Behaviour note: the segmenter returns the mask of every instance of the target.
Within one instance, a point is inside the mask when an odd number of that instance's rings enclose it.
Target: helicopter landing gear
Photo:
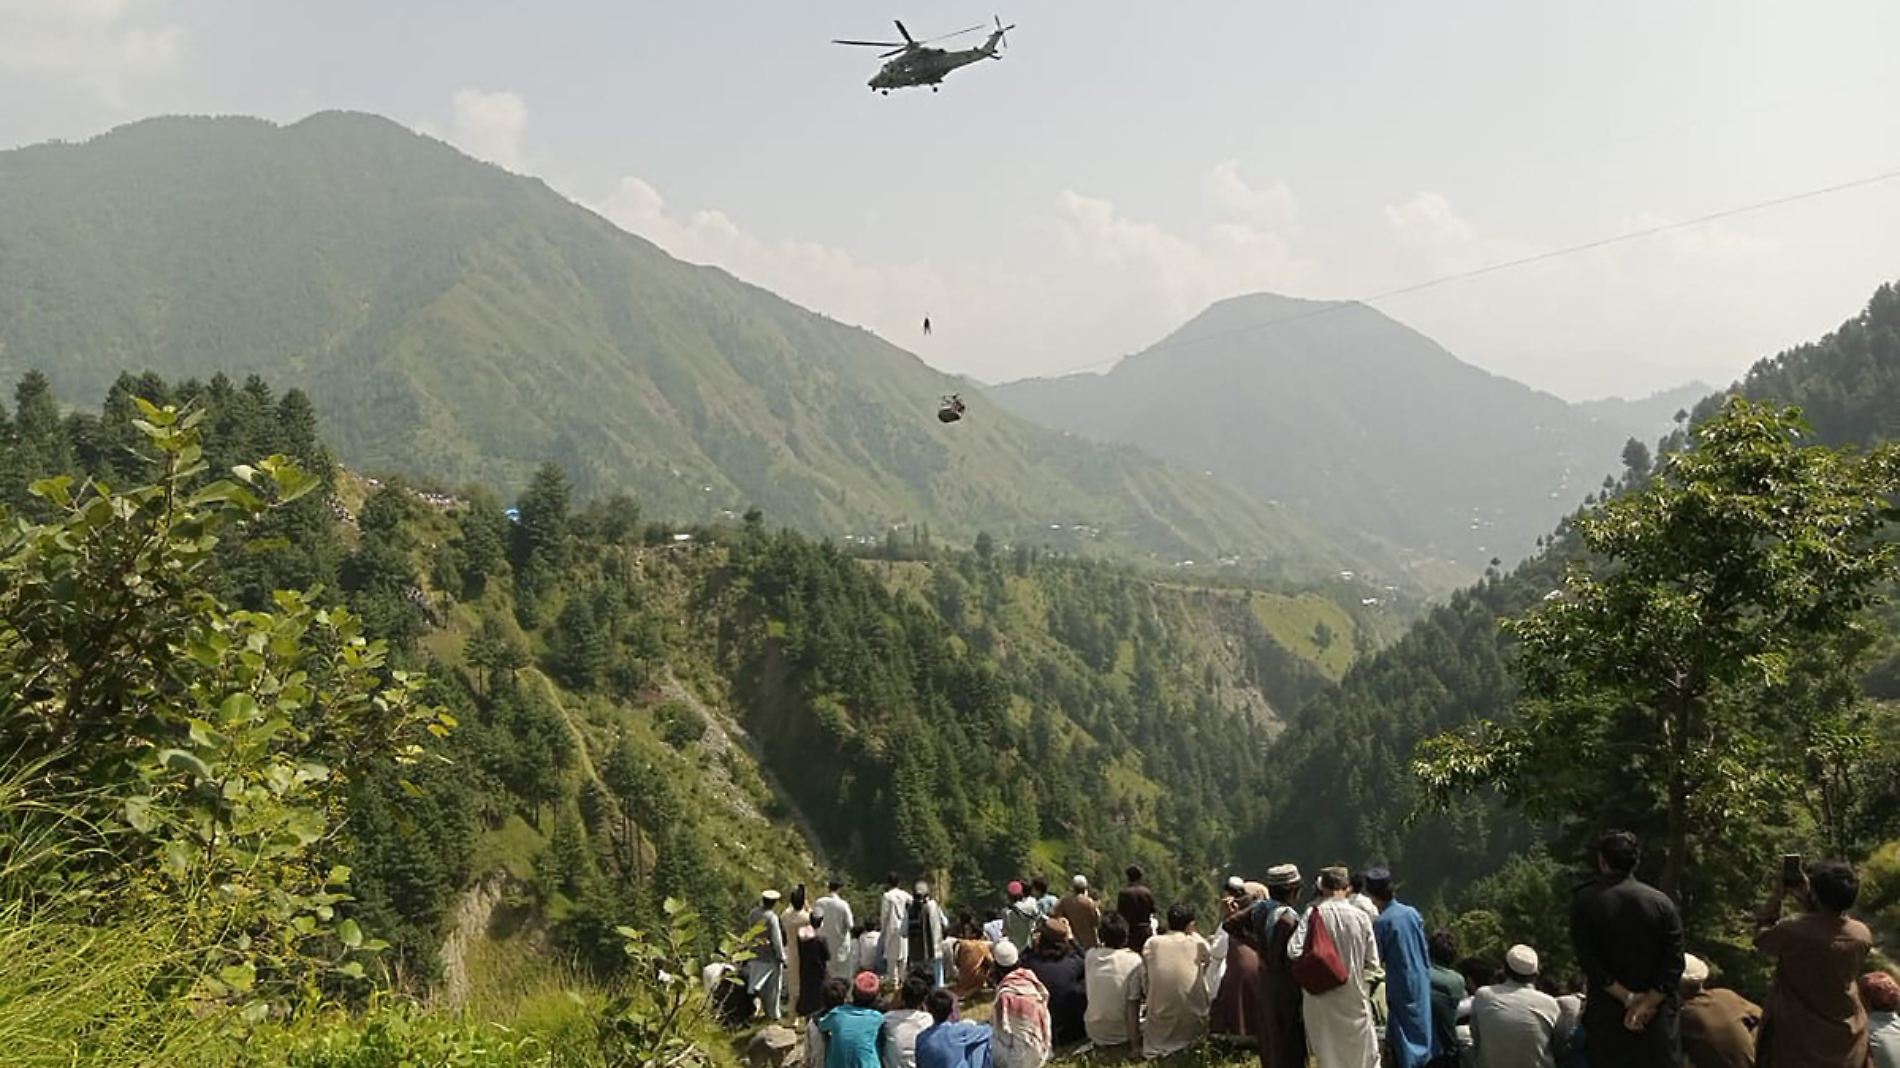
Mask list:
[[[938,92],[940,87],[936,85],[932,85],[932,89],[933,93]]]

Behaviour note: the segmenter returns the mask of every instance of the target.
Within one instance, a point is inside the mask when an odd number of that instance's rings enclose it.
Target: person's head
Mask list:
[[[1129,929],[1126,919],[1117,912],[1108,912],[1101,919],[1097,931],[1099,943],[1111,950],[1127,948],[1129,940]]]
[[[1048,893],[1049,885],[1047,879],[1041,876],[1037,876],[1031,879],[1031,886],[1034,896],[1040,898]]]
[[[1025,889],[1023,883],[1018,880],[1013,880],[1006,885],[1006,894],[1009,901],[1014,902],[1022,899],[1025,895]]]
[[[1051,917],[1044,922],[1037,938],[1038,950],[1043,956],[1059,957],[1069,954],[1072,933],[1071,927],[1067,920],[1060,917]]]
[[[1684,954],[1680,993],[1685,1000],[1701,992],[1710,977],[1709,965],[1701,958],[1692,954]]]
[[[791,893],[790,898],[791,907],[796,910],[804,910],[807,903],[807,890],[803,883],[797,885]]]
[[[827,980],[821,988],[821,995],[824,1010],[828,1011],[844,1004],[851,998],[852,984],[842,977],[834,977]]]
[[[855,937],[861,937],[870,929],[865,922],[859,922],[852,927],[851,934]]]
[[[1223,887],[1223,893],[1226,898],[1237,898],[1243,895],[1245,891],[1245,882],[1239,875],[1228,876]]]
[[[1083,875],[1077,874],[1072,877],[1072,889],[1075,894],[1086,894],[1089,888],[1089,884],[1088,879]]]
[[[1297,866],[1289,863],[1272,866],[1267,873],[1267,884],[1269,895],[1272,899],[1283,904],[1288,904],[1296,900],[1302,885],[1302,876]]]
[[[1349,873],[1348,881],[1351,894],[1358,895],[1364,893],[1366,881],[1366,877],[1364,871],[1354,871]]]
[[[1808,869],[1808,886],[1815,904],[1827,912],[1841,914],[1854,907],[1860,890],[1858,877],[1851,865],[1841,861],[1830,860],[1816,862]]]
[[[939,987],[929,992],[924,1001],[924,1007],[930,1014],[935,1022],[940,1024],[946,1022],[955,1014],[957,1001],[950,989]]]
[[[854,1005],[867,1008],[874,1007],[880,994],[880,981],[875,973],[868,971],[859,971],[852,982],[851,1000]]]
[[[906,979],[899,992],[899,1002],[902,1007],[908,1009],[918,1009],[922,1007],[931,990],[930,977],[913,971]]]
[[[1131,864],[1125,870],[1125,875],[1126,881],[1130,884],[1138,884],[1142,882],[1144,877],[1144,872],[1140,866]]]
[[[886,879],[887,888],[894,889],[898,888],[901,882],[899,875],[895,871],[887,872]]]
[[[1375,868],[1367,871],[1363,877],[1364,893],[1376,903],[1383,907],[1394,899],[1394,880],[1391,872],[1384,868]]]
[[[776,907],[781,898],[780,892],[774,889],[769,889],[761,892],[761,906],[768,910]]]
[[[1191,930],[1196,921],[1195,908],[1189,903],[1176,903],[1168,909],[1167,916],[1169,931],[1176,933],[1182,933]]]
[[[1475,957],[1467,957],[1459,961],[1456,970],[1464,977],[1468,993],[1474,993],[1479,989],[1492,983],[1496,977],[1496,970],[1483,959]]]
[[[992,948],[992,958],[991,963],[993,976],[999,979],[1017,967],[1020,961],[1020,952],[1018,947],[1007,938],[996,943]]]
[[[1455,936],[1449,930],[1439,929],[1430,933],[1427,941],[1429,958],[1432,964],[1447,968],[1456,968],[1457,953]]]
[[[1507,976],[1519,982],[1535,982],[1541,969],[1538,955],[1533,948],[1522,944],[1511,946],[1505,956],[1505,968]]]
[[[1627,831],[1613,830],[1603,835],[1597,842],[1597,859],[1599,870],[1607,874],[1626,876],[1634,871],[1640,859],[1640,845],[1635,835]]]
[[[1334,895],[1347,891],[1351,885],[1349,872],[1344,867],[1336,866],[1329,866],[1320,871],[1318,882],[1319,889],[1324,893]]]
[[[965,937],[975,937],[980,931],[980,925],[974,912],[968,909],[961,909],[957,916],[956,925],[959,932]]]
[[[913,891],[914,897],[919,900],[927,899],[930,895],[930,889],[929,885],[926,881],[920,880],[914,884]]]
[[[831,894],[838,894],[844,888],[845,884],[842,878],[833,877],[829,882],[828,887]]]
[[[1869,1012],[1890,1012],[1900,1011],[1900,984],[1885,970],[1866,973],[1856,981],[1862,1001]]]

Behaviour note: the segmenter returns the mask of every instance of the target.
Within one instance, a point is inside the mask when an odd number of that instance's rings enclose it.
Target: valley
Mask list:
[[[1011,880],[1083,874],[1105,892],[1135,863],[1160,902],[1212,905],[1226,879],[1281,863],[1397,868],[1424,915],[1486,960],[1529,938],[1568,976],[1564,907],[1591,833],[1610,820],[1679,848],[1647,869],[1681,901],[1691,937],[1740,985],[1767,981],[1740,925],[1742,876],[1789,847],[1861,862],[1879,935],[1900,929],[1900,641],[1892,501],[1900,472],[1900,296],[1890,284],[1832,333],[1762,361],[1734,386],[1574,404],[1481,369],[1370,306],[1257,293],[1223,299],[1108,373],[975,386],[874,335],[667,253],[548,188],[375,115],[324,111],[287,126],[249,118],[150,118],[91,139],[0,151],[0,515],[0,901],[0,1033],[49,1065],[84,1042],[108,1063],[362,1065],[426,1063],[723,1066],[737,1059],[690,980],[709,959],[739,960],[759,892],[838,883],[859,916],[876,916],[882,883],[924,879],[954,912],[989,919]],[[1630,679],[1674,655],[1704,657],[1711,779],[1746,818],[1712,820],[1654,777],[1670,738]],[[1552,713],[1601,718],[1628,760],[1580,745],[1576,762],[1674,798],[1643,803],[1516,762]],[[1647,565],[1649,600],[1587,599],[1633,571]],[[1563,626],[1603,670],[1609,683],[1551,652]],[[955,424],[933,418],[938,397],[960,391],[970,408]],[[1723,552],[1670,558],[1693,535]]]

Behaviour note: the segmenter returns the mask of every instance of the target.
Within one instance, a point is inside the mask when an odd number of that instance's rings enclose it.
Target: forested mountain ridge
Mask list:
[[[1154,552],[1169,560],[1237,558],[1260,572],[1314,575],[1355,567],[1406,585],[1408,560],[1371,539],[1322,531],[1294,514],[1121,447],[1101,447],[1023,422],[971,395],[972,416],[952,428],[934,421],[937,398],[961,384],[873,335],[806,311],[716,270],[684,264],[547,189],[371,115],[325,112],[286,127],[246,118],[146,120],[79,144],[49,144],[0,153],[0,376],[42,366],[64,396],[96,395],[126,368],[177,378],[253,374],[310,392],[336,455],[360,467],[420,474],[449,485],[471,479],[512,495],[544,457],[559,461],[584,497],[628,489],[656,512],[699,521],[756,507],[806,532],[879,538],[894,524],[923,525],[964,543],[982,529],[1004,539]]]
[[[1604,423],[1620,429],[1628,436],[1646,443],[1653,440],[1673,421],[1676,414],[1692,410],[1705,399],[1722,391],[1699,380],[1638,398],[1607,397],[1573,404],[1573,408]]]
[[[171,383],[123,375],[98,412],[61,412],[43,375],[27,375],[0,416],[0,466],[12,490],[0,503],[31,520],[58,510],[25,490],[33,473],[56,471],[134,486],[156,474],[138,448],[140,402],[203,413],[204,461],[213,472],[274,451],[295,459],[322,486],[220,546],[211,593],[230,605],[266,609],[289,584],[321,588],[317,603],[350,607],[456,723],[415,771],[372,774],[353,786],[339,859],[352,870],[350,916],[393,945],[386,959],[398,983],[417,989],[441,980],[445,994],[546,979],[566,957],[603,969],[618,958],[615,924],[652,921],[664,896],[686,896],[727,930],[739,922],[757,888],[848,874],[858,895],[888,869],[931,873],[954,906],[986,906],[1007,877],[1087,871],[1106,881],[1131,859],[1147,865],[1161,893],[1200,894],[1236,859],[1235,828],[1265,817],[1262,752],[1287,715],[1374,645],[1389,619],[1338,589],[1330,596],[1239,585],[1213,588],[979,536],[972,550],[939,550],[921,536],[849,554],[747,515],[742,521],[681,525],[652,521],[624,494],[577,506],[558,466],[541,468],[511,521],[491,493],[420,493],[399,480],[369,479],[334,465],[316,433],[316,414],[300,391],[277,396],[263,380]]]
[[[1272,750],[1273,762],[1285,773],[1286,798],[1254,839],[1303,855],[1338,853],[1362,862],[1377,857],[1401,865],[1423,897],[1465,886],[1497,870],[1503,859],[1532,842],[1532,827],[1482,798],[1468,798],[1444,812],[1419,813],[1422,794],[1410,770],[1418,742],[1480,719],[1508,719],[1517,690],[1509,668],[1512,649],[1498,626],[1503,618],[1527,611],[1562,584],[1565,566],[1579,555],[1565,520],[1535,556],[1508,573],[1493,573],[1420,621],[1398,642],[1355,665],[1339,687],[1324,692],[1303,707]],[[1900,421],[1900,291],[1888,284],[1877,291],[1863,312],[1822,339],[1760,361],[1741,382],[1695,406],[1695,421],[1710,419],[1728,395],[1801,407],[1821,444],[1862,446],[1896,438]],[[1876,698],[1900,699],[1900,621],[1888,604],[1881,650],[1864,687]],[[1625,481],[1647,477],[1654,461],[1648,448],[1629,458]],[[1866,784],[1868,806],[1894,808],[1886,785]],[[1679,429],[1662,442],[1657,455],[1681,448],[1686,435]]]
[[[1130,356],[1108,372],[1014,382],[991,389],[995,399],[1028,418],[1102,441],[1125,442],[1193,469],[1200,469],[1331,522],[1369,531],[1415,549],[1482,568],[1494,556],[1512,563],[1531,551],[1534,540],[1614,469],[1616,452],[1631,434],[1629,420],[1655,414],[1639,402],[1616,402],[1594,412],[1462,362],[1438,344],[1365,304],[1300,300],[1262,293],[1218,302],[1145,352]],[[1668,429],[1672,407],[1636,434],[1647,441]]]

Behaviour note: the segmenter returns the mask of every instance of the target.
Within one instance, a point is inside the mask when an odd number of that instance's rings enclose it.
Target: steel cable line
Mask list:
[[[1332,302],[1315,309],[1246,326],[1172,341],[1164,340],[1134,355],[1170,350],[1241,335],[1342,311],[1359,304],[1371,305],[1387,299],[1540,262],[1683,229],[1900,178],[1900,168],[1878,174],[1743,205],[1687,219],[1659,225],[1474,268],[1383,291],[1354,300]],[[1127,355],[1067,367],[1039,377],[1054,378],[1121,362]]]

